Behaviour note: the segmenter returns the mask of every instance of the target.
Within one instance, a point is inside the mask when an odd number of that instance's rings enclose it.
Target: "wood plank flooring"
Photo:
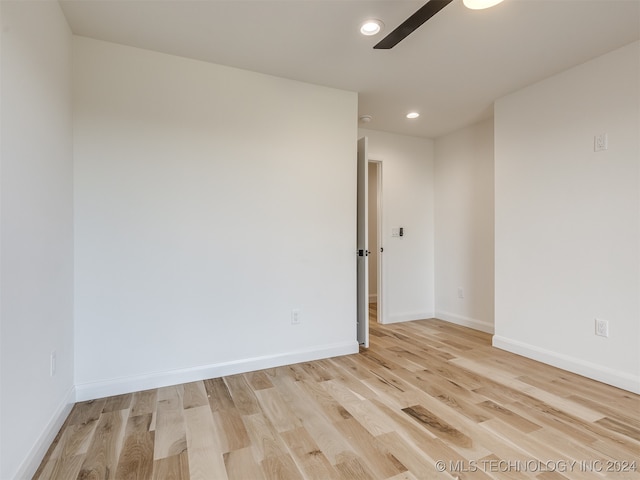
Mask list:
[[[640,397],[630,393],[490,347],[490,335],[435,320],[425,320],[384,326],[371,322],[370,348],[357,354],[77,403],[37,471],[35,479],[205,479],[209,480],[368,479],[388,480],[445,479],[640,479]]]

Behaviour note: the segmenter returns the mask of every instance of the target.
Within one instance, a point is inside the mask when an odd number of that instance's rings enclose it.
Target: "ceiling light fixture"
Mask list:
[[[361,34],[368,36],[372,36],[375,35],[381,31],[384,25],[380,20],[374,19],[367,20],[361,25],[360,30]]]
[[[414,119],[419,117],[420,115],[419,113],[415,112],[411,112],[406,115],[406,117],[409,119]]]
[[[477,10],[489,8],[494,6],[502,2],[504,0],[462,0],[465,6],[470,9]]]
[[[365,114],[360,116],[359,117],[359,121],[363,123],[367,123],[371,122],[373,116]]]

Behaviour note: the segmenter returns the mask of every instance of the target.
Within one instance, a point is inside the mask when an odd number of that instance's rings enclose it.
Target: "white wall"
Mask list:
[[[494,176],[493,119],[489,119],[435,140],[435,301],[437,318],[493,333],[494,324]],[[461,288],[463,299],[458,296]]]
[[[73,233],[71,95],[71,34],[57,2],[25,2],[1,1],[0,6],[2,39],[1,76],[1,146],[0,299],[1,401],[0,422],[0,479],[31,477],[69,410],[74,398],[73,384]],[[50,377],[50,353],[57,352],[56,376]]]
[[[434,229],[433,210],[434,206],[433,151],[433,140],[400,135],[371,130],[360,129],[357,135],[369,137],[369,159],[382,162],[382,234],[381,243],[384,249],[382,256],[382,283],[383,299],[381,315],[383,323],[389,323],[434,317]],[[391,227],[405,227],[405,237],[391,237]]]
[[[76,339],[76,384],[80,399],[357,351],[355,290],[356,162],[357,94],[316,86],[187,59],[78,37],[74,41],[74,83]],[[301,325],[291,326],[291,309],[300,309]]]
[[[620,387],[640,392],[640,176],[640,106],[640,43],[636,42],[500,99],[495,105],[496,271],[496,316],[494,344],[499,346]],[[594,336],[595,317],[610,321],[610,338]],[[594,153],[594,134],[608,133],[609,150]]]

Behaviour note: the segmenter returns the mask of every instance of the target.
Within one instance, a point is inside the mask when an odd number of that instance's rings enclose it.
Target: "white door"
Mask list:
[[[358,140],[357,153],[357,337],[358,343],[367,348],[369,347],[369,310],[368,261],[368,162],[367,146],[368,142],[367,136]]]

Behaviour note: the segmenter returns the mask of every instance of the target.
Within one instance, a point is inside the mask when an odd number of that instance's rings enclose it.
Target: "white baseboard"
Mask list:
[[[43,431],[28,453],[25,459],[18,468],[14,479],[31,479],[34,475],[48,450],[70,412],[75,402],[75,388],[71,387],[45,427]]]
[[[638,394],[640,394],[640,376],[624,373],[586,361],[531,345],[515,340],[495,335],[494,334],[492,343],[494,347],[533,359],[568,371],[580,375]]]
[[[434,318],[434,312],[418,312],[414,313],[407,313],[394,315],[390,315],[384,318],[384,324],[388,324],[395,323],[411,321],[429,319]]]
[[[358,342],[354,341],[337,344],[321,346],[285,353],[252,358],[182,369],[112,379],[76,385],[76,401],[83,401],[110,396],[190,382],[253,371],[285,365],[356,353],[359,351]]]
[[[459,325],[467,327],[487,333],[492,334],[494,333],[494,324],[488,321],[475,319],[443,311],[436,311],[435,317],[442,320]]]

